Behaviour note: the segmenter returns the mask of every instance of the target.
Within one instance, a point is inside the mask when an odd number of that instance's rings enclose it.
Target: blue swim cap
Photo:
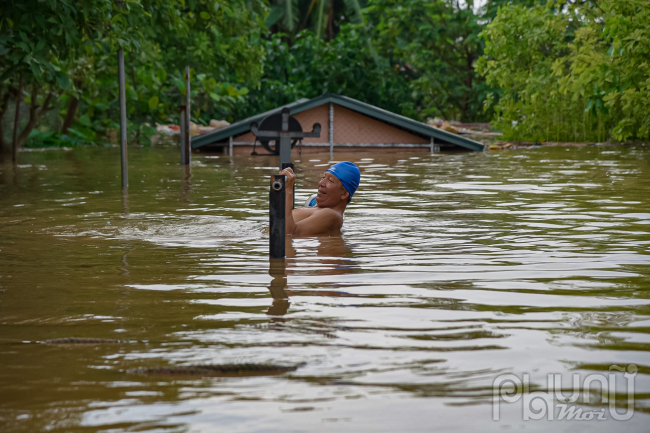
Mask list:
[[[346,161],[335,164],[327,170],[327,171],[339,179],[352,198],[359,185],[360,179],[360,171],[356,164]]]

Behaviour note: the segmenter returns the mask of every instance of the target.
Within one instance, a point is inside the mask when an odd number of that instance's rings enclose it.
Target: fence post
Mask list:
[[[181,133],[184,137],[183,139],[184,145],[181,150],[183,154],[181,165],[186,165],[190,164],[191,160],[191,105],[190,82],[190,67],[186,65],[185,71],[186,77],[186,99],[184,116],[185,130],[185,134]]]
[[[179,105],[180,113],[180,137],[179,135],[180,145],[181,165],[187,165],[188,163],[186,159],[186,151],[185,153],[186,145],[186,131],[187,127],[185,121],[186,123],[186,119],[185,112],[186,114],[186,109],[185,105]]]
[[[120,117],[120,138],[121,160],[122,190],[128,189],[128,165],[127,142],[127,128],[126,105],[124,62],[124,52],[122,48],[118,52],[118,75],[119,95]]]
[[[440,146],[435,142],[435,138],[433,137],[431,137],[430,142],[430,150],[431,154],[440,152]]]

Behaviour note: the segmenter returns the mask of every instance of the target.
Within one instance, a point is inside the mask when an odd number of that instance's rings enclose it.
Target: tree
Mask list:
[[[389,59],[393,72],[401,75],[411,83],[420,119],[436,116],[461,120],[478,120],[485,116],[482,109],[482,102],[488,89],[483,80],[474,70],[474,63],[482,53],[483,43],[478,37],[481,27],[471,1],[466,2],[463,8],[459,2],[420,0],[373,0],[367,9],[368,21],[374,23],[373,43],[379,55]]]
[[[130,0],[119,4],[110,0],[27,0],[11,3],[4,8],[0,22],[0,118],[5,115],[11,99],[24,98],[30,107],[28,121],[18,137],[21,145],[46,112],[58,106],[63,111],[65,130],[89,139],[99,129],[112,126],[113,110],[117,105],[115,52],[122,47],[127,54],[127,69],[132,80],[128,93],[130,114],[138,122],[157,118],[165,119],[176,110],[177,101],[171,99],[185,91],[177,83],[182,80],[179,67],[190,64],[199,75],[202,68],[216,77],[216,81],[205,79],[206,92],[227,105],[243,94],[229,84],[222,86],[218,82],[233,79],[236,83],[254,79],[261,73],[262,51],[251,46],[257,44],[262,33],[266,8],[261,1],[194,0],[186,3],[182,0]],[[75,128],[70,128],[80,106],[85,111]],[[9,145],[4,138],[4,131],[0,130],[1,149],[7,153]],[[17,91],[22,81],[26,90],[20,96]]]
[[[499,9],[496,18],[481,32],[486,44],[485,52],[478,64],[478,70],[501,95],[495,103],[496,122],[506,138],[534,141],[592,141],[646,139],[650,137],[650,103],[647,96],[650,92],[650,40],[645,29],[650,15],[650,4],[646,1],[630,1],[604,0],[597,3],[560,1],[529,7],[518,6]]]
[[[279,33],[273,35],[266,46],[267,59],[260,88],[254,90],[248,97],[249,106],[238,109],[239,117],[256,113],[302,98],[312,98],[327,92],[344,94],[412,118],[423,120],[437,115],[451,118],[478,120],[490,115],[483,112],[483,98],[490,89],[475,71],[473,65],[482,52],[482,41],[477,37],[481,29],[471,4],[461,9],[457,4],[444,1],[412,0],[370,0],[362,11],[358,22],[342,25],[334,39],[326,40],[313,31],[303,31],[292,37]]]
[[[266,111],[302,98],[313,98],[326,93],[340,93],[392,111],[403,113],[412,116],[417,115],[410,98],[412,90],[399,74],[393,74],[387,59],[376,56],[371,48],[371,37],[363,26],[349,24],[342,27],[336,38],[330,41],[326,41],[307,29],[298,35],[291,46],[287,41],[287,35],[275,33],[265,45],[266,59],[263,76],[260,82],[236,108],[236,118],[243,118]]]
[[[324,38],[329,41],[333,40],[343,25],[350,23],[358,23],[363,22],[363,15],[362,10],[366,3],[366,0],[272,0],[270,13],[266,21],[267,26],[275,33],[284,33],[289,40],[293,40],[303,30],[310,29],[318,38]]]

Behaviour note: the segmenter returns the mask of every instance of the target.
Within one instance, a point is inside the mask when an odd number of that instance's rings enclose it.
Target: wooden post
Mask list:
[[[229,138],[229,156],[233,157],[233,141],[232,134]]]

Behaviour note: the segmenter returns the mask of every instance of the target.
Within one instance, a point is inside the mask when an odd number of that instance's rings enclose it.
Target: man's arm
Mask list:
[[[296,228],[296,224],[293,218],[293,208],[294,200],[293,193],[296,176],[291,168],[287,168],[278,173],[286,176],[285,189],[285,228],[286,234],[293,234]]]

